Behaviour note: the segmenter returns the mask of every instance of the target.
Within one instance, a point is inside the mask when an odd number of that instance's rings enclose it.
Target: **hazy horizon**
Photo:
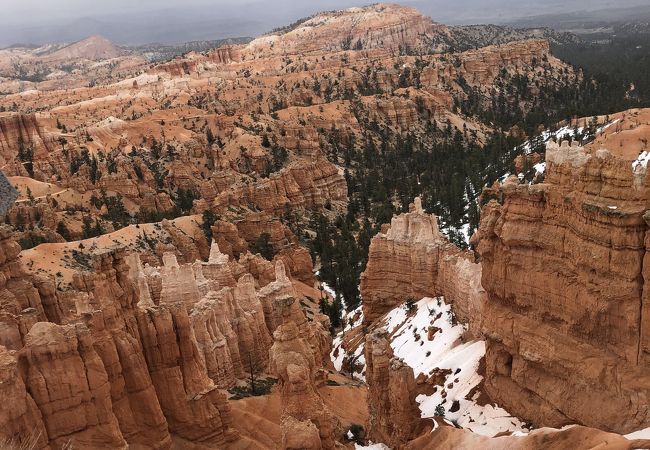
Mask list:
[[[47,43],[75,41],[94,34],[100,34],[119,44],[171,43],[245,36],[253,37],[275,28],[321,11],[375,3],[350,0],[316,0],[309,2],[299,2],[288,0],[246,0],[236,2],[232,0],[188,0],[180,3],[176,0],[142,0],[136,3],[131,0],[117,0],[89,5],[85,0],[50,1],[46,0],[24,0],[3,5],[3,14],[0,18],[0,48],[17,43],[38,45]],[[398,0],[392,2],[415,7],[436,21],[448,24],[491,23],[502,23],[538,15],[567,13],[615,7],[621,8],[648,4],[647,0],[592,0],[586,7],[582,0],[546,0],[543,7],[533,0],[467,0],[463,3],[446,0]]]

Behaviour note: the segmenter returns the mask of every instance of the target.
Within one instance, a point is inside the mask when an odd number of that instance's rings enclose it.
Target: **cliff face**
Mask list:
[[[325,160],[321,159],[313,163],[296,165],[283,170],[269,178],[253,184],[249,184],[226,191],[217,196],[213,203],[215,209],[224,208],[235,205],[244,207],[252,205],[261,210],[279,215],[283,213],[287,207],[296,208],[318,209],[323,208],[328,200],[334,202],[343,202],[347,200],[347,187],[343,175],[337,167]]]
[[[647,248],[650,241],[648,234],[649,181],[645,168],[640,165],[633,171],[630,161],[615,157],[605,150],[588,153],[582,147],[550,144],[547,150],[547,169],[545,183],[531,186],[510,183],[485,191],[484,198],[490,201],[484,208],[476,240],[483,267],[482,284],[489,295],[483,313],[487,347],[486,389],[490,396],[510,411],[539,425],[560,425],[576,422],[603,429],[624,432],[647,426],[650,419],[648,404],[650,367],[648,328]]]
[[[271,363],[270,368],[272,372],[278,376],[282,399],[282,416],[283,448],[295,450],[307,448],[321,449],[335,449],[335,435],[338,425],[337,420],[331,413],[316,390],[316,386],[319,368],[309,345],[300,335],[299,329],[295,322],[287,320],[277,328],[274,334],[274,343],[270,353]]]
[[[57,304],[51,302],[49,297],[40,298],[39,291],[35,284],[35,280],[28,276],[21,270],[18,258],[20,247],[12,238],[10,230],[5,227],[0,227],[0,344],[11,350],[19,350],[23,345],[23,339],[29,329],[35,322],[52,320],[56,321],[60,319],[60,309]],[[45,289],[47,282],[43,281],[43,289]]]
[[[505,67],[509,70],[517,70],[533,63],[534,60],[550,56],[550,50],[548,41],[533,39],[513,42],[504,45],[490,46],[475,50],[468,51],[463,53],[462,64],[459,73],[471,83],[481,84],[490,83],[498,74],[500,67]]]
[[[459,318],[470,323],[470,329],[478,335],[480,319],[480,311],[485,300],[485,293],[480,285],[481,265],[474,263],[470,254],[462,252],[443,237],[438,228],[436,216],[424,214],[419,197],[411,206],[410,212],[394,217],[389,226],[384,226],[381,232],[372,239],[369,251],[368,264],[361,278],[361,293],[363,301],[364,324],[368,325],[409,298],[416,300],[426,297],[444,296],[448,302],[454,304],[454,309]]]
[[[2,424],[3,436],[20,443],[31,443],[35,449],[47,448],[48,443],[47,434],[41,412],[38,408],[32,396],[28,394],[24,381],[19,372],[16,352],[7,350],[4,346],[0,346],[0,391],[5,401],[11,401],[12,408],[0,408],[0,424]]]
[[[74,445],[87,448],[98,448],[105,447],[127,449],[127,444],[119,429],[118,421],[112,408],[111,389],[105,367],[95,349],[88,329],[82,325],[59,326],[51,323],[40,322],[34,325],[26,337],[25,347],[19,354],[19,363],[23,369],[27,389],[42,414],[50,444],[55,448],[63,447],[74,435]]]
[[[34,159],[46,158],[48,154],[56,145],[54,136],[44,130],[42,126],[34,115],[18,114],[13,114],[6,116],[0,117],[0,162],[3,166],[6,164],[12,164],[11,168],[5,170],[21,175],[28,175],[27,171],[18,163],[14,164],[16,160],[16,156],[20,154],[19,150],[21,145],[26,149],[33,150]]]
[[[299,305],[299,297],[281,259],[274,265],[248,253],[242,264],[224,255],[214,243],[208,261],[180,265],[172,253],[164,254],[162,267],[143,266],[137,253],[128,255],[124,250],[107,251],[94,257],[92,270],[75,273],[71,288],[65,291],[56,290],[50,283],[24,274],[17,259],[19,249],[5,229],[0,244],[2,343],[0,347],[1,389],[15,408],[0,414],[0,437],[34,443],[35,448],[60,448],[68,443],[88,449],[140,447],[155,449],[170,449],[173,437],[222,448],[240,437],[232,428],[231,408],[224,390],[247,376],[250,369],[264,373],[268,366],[273,332],[281,325],[290,327],[308,364],[310,386],[314,386],[319,369],[326,365],[331,343],[326,319],[318,315],[310,322]],[[333,430],[323,418],[324,440],[333,446]]]
[[[368,400],[370,417],[369,435],[375,442],[382,442],[392,447],[396,447],[411,440],[420,420],[420,411],[415,400],[417,394],[413,370],[400,359],[394,357],[388,336],[385,332],[379,331],[366,336],[365,349],[366,371],[366,378],[369,388]]]

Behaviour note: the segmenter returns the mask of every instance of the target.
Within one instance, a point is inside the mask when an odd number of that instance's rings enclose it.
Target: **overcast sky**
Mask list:
[[[19,42],[26,43],[64,42],[83,38],[91,34],[103,34],[120,44],[133,43],[160,42],[172,43],[196,39],[211,39],[240,36],[254,36],[302,17],[321,11],[372,3],[362,0],[73,0],[0,0],[0,47]],[[527,16],[608,7],[617,7],[647,4],[649,0],[394,0],[394,2],[414,6],[437,21],[450,24],[500,22]]]

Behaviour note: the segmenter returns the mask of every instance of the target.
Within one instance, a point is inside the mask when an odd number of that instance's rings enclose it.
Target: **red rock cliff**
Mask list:
[[[470,323],[470,329],[478,335],[481,308],[485,300],[485,293],[480,284],[481,274],[481,265],[474,263],[472,254],[463,252],[446,240],[439,231],[436,216],[424,213],[418,197],[411,206],[410,212],[394,217],[390,225],[385,225],[380,233],[373,238],[370,247],[367,267],[361,278],[361,293],[363,300],[364,324],[368,325],[410,297],[416,300],[426,297],[444,296],[454,307],[455,312],[460,319]]]
[[[547,150],[547,170],[545,183],[530,186],[508,183],[486,191],[483,199],[490,200],[484,208],[476,240],[483,267],[482,283],[489,296],[484,308],[484,331],[487,338],[487,365],[486,388],[489,395],[512,413],[540,425],[558,426],[575,422],[611,431],[624,432],[646,427],[650,422],[648,399],[650,392],[650,335],[648,331],[648,248],[650,241],[648,236],[649,180],[645,168],[639,166],[634,173],[630,161],[615,157],[605,150],[587,153],[582,147],[551,144]]]
[[[385,332],[378,331],[366,336],[365,342],[366,378],[369,388],[369,394],[368,398],[370,415],[369,434],[374,441],[384,443],[392,447],[396,447],[410,440],[420,421],[420,411],[415,400],[417,394],[413,370],[398,358],[394,357],[389,338]]]

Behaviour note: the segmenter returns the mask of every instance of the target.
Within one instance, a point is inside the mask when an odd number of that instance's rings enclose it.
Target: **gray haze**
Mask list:
[[[100,34],[120,44],[169,43],[243,36],[255,36],[303,17],[325,10],[337,9],[370,3],[362,0],[0,0],[0,47],[16,43],[33,44],[75,41],[94,34]],[[610,8],[620,8],[638,5],[648,5],[650,0],[397,0],[393,2],[414,6],[436,21],[449,24],[486,23],[504,23],[535,16]]]

